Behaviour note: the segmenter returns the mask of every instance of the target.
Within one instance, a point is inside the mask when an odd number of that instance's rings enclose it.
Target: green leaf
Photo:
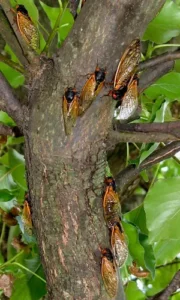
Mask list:
[[[15,137],[9,136],[7,141],[7,145],[10,146],[18,145],[24,143],[24,137],[23,136],[21,137]]]
[[[171,100],[178,99],[180,99],[180,73],[174,72],[170,72],[162,77],[148,88],[145,92],[146,96],[150,98],[156,99],[158,96],[163,95]]]
[[[16,198],[13,198],[12,200],[4,202],[0,202],[0,208],[3,210],[7,212],[11,210],[11,208],[12,208],[17,205],[17,201]]]
[[[148,284],[147,285],[147,293],[146,291],[147,296],[152,296],[158,293],[166,288],[166,287],[171,281],[174,276],[180,268],[180,264],[172,264],[174,265],[170,265],[156,269],[155,277],[153,280],[149,280]]]
[[[155,261],[156,263],[154,253],[152,245],[150,245],[148,240],[148,236],[140,233],[139,235],[139,239],[141,244],[143,247],[145,252],[144,255],[145,264],[146,268],[150,271],[152,277],[154,278],[155,272]]]
[[[12,118],[9,117],[8,114],[2,111],[0,111],[0,123],[2,123],[6,125],[14,127],[16,125],[14,121],[13,122]]]
[[[21,277],[15,280],[13,287],[13,291],[12,295],[10,299],[13,300],[32,300],[29,288],[27,283],[27,279],[25,275],[22,275]]]
[[[169,0],[168,0],[160,12],[156,17],[148,26],[144,35],[144,40],[150,40],[158,44],[166,43],[168,41],[173,37],[179,36],[180,32],[180,21],[179,23],[180,17],[180,9],[173,1]]]
[[[71,29],[73,24],[74,24],[74,19],[68,8],[62,12],[62,14],[60,24],[58,31],[58,38],[59,42],[62,42],[67,36]],[[57,8],[51,7],[40,1],[40,3],[43,8],[49,19],[51,24],[51,28],[53,29],[57,19],[60,12],[60,8]]]
[[[123,222],[122,222],[125,233],[128,237],[128,246],[129,252],[130,254],[138,265],[144,268],[145,268],[144,255],[144,249],[140,243],[139,240],[139,236],[137,230],[137,228],[130,224]]]
[[[3,166],[0,166],[0,190],[2,190],[15,191],[17,188],[17,186],[13,179],[12,174],[11,176],[12,171],[7,168]]]
[[[160,241],[155,244],[154,248],[154,252],[156,259],[156,264],[157,266],[161,265],[165,265],[168,263],[172,262],[179,253],[180,251],[179,247],[180,243],[180,239],[178,240],[169,239],[161,241]]]
[[[147,234],[148,234],[148,231],[146,225],[146,217],[143,204],[141,205],[136,208],[125,214],[124,215],[125,219],[137,226],[141,231],[142,233]]]
[[[152,144],[146,144],[144,149],[144,147],[142,147],[142,148],[140,156],[140,159],[139,164],[141,163],[156,150],[159,145],[159,143],[154,143]]]
[[[12,173],[13,178],[14,180],[18,185],[21,188],[25,191],[27,190],[27,186],[25,176],[25,161],[24,156],[19,153],[15,150],[14,149],[10,149],[8,153],[9,153],[9,163]]]
[[[157,181],[154,185],[150,190],[147,195],[144,202],[144,207],[146,215],[147,221],[147,225],[149,232],[149,237],[151,243],[169,239],[174,239],[179,240],[180,216],[180,206],[179,195],[180,177],[178,178],[170,178],[162,180]]]
[[[24,84],[24,80],[25,80],[23,75],[19,72],[2,62],[0,62],[0,69],[3,74],[9,83],[13,88],[16,88]]]
[[[130,281],[127,286],[125,290],[126,298],[128,300],[145,300],[146,298],[146,297],[143,293],[143,292],[138,289],[136,282]]]

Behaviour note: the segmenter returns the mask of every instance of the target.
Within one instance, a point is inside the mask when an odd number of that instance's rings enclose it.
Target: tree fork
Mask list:
[[[106,139],[111,126],[114,104],[109,97],[98,98],[78,121],[71,136],[67,138],[64,133],[63,118],[61,109],[64,90],[68,85],[73,86],[76,81],[78,90],[82,88],[83,82],[82,78],[77,82],[79,76],[94,71],[97,61],[101,67],[106,66],[108,71],[108,80],[111,80],[121,55],[131,40],[142,35],[148,23],[156,14],[164,2],[152,0],[149,4],[146,0],[132,1],[115,1],[93,0],[87,2],[82,12],[78,17],[74,28],[57,55],[53,57],[53,61],[43,61],[41,68],[31,83],[29,94],[29,109],[24,108],[24,117],[25,151],[29,189],[32,203],[32,216],[44,268],[46,275],[49,299],[95,299],[102,300],[108,299],[101,281],[100,268],[100,254],[98,250],[99,246],[109,247],[109,237],[103,217],[102,206],[102,195],[106,161]]]

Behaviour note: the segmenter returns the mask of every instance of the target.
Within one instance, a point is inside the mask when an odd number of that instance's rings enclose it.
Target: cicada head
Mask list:
[[[101,84],[99,83],[104,82],[106,74],[106,73],[105,69],[97,67],[96,66],[95,75],[95,79],[98,84]]]
[[[112,178],[114,177],[106,177],[105,182],[107,186],[112,186],[113,190],[116,191],[116,184],[114,179]]]
[[[29,17],[28,12],[24,6],[25,5],[19,5],[16,7],[16,11],[24,15]]]
[[[126,260],[128,256],[128,248],[126,243],[125,238],[122,227],[121,223],[117,223],[112,227],[111,238],[111,245],[113,254],[116,264],[118,267],[122,267]]]
[[[65,97],[68,103],[70,104],[74,99],[77,93],[76,89],[71,87],[69,88],[67,88],[65,92]]]
[[[101,269],[101,273],[105,288],[108,295],[112,298],[116,296],[118,288],[118,278],[111,251],[107,248],[103,249],[101,249],[102,256]]]

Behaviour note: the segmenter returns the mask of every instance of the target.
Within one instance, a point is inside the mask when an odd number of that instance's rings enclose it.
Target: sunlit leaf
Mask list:
[[[149,237],[151,243],[169,239],[170,240],[174,239],[179,240],[180,216],[180,207],[179,194],[180,178],[170,178],[166,179],[157,181],[154,185],[149,191],[145,199],[144,203],[144,207],[146,215],[147,221],[147,225],[149,232]]]

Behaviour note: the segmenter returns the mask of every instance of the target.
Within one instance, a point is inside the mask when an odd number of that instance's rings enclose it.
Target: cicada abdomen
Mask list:
[[[97,66],[94,73],[90,75],[84,86],[80,95],[80,97],[81,113],[82,113],[88,108],[96,97],[97,97],[101,90],[104,85],[105,81],[106,72],[105,69],[100,68]]]
[[[119,222],[112,227],[111,236],[111,243],[112,251],[117,268],[118,267],[122,267],[126,260],[128,256],[128,249],[127,245],[121,224]]]
[[[76,89],[69,87],[71,88],[66,88],[65,93],[63,97],[63,112],[64,118],[65,130],[67,135],[71,133],[73,127],[75,126],[76,122],[79,112],[79,97],[78,97]]]
[[[22,5],[18,5],[16,11],[17,9],[17,24],[20,32],[25,41],[35,50],[38,50],[40,46],[40,42],[38,29],[32,21],[28,14],[28,12],[24,6]]]
[[[120,222],[121,214],[121,207],[119,198],[115,188],[115,182],[113,178],[111,177],[107,178],[106,179],[106,189],[103,200],[103,204],[104,216],[108,228],[110,228],[115,224],[119,222]]]
[[[105,249],[101,249],[102,256],[101,267],[101,273],[103,281],[106,291],[110,298],[114,298],[116,296],[118,289],[118,278],[116,269],[114,263],[112,254],[110,250],[106,248]]]
[[[127,48],[123,54],[121,59],[120,60],[117,70],[115,74],[114,83],[114,90],[118,90],[122,89],[127,86],[128,83],[132,76],[136,73],[136,69],[139,63],[141,51],[140,53],[140,40],[135,38]]]

